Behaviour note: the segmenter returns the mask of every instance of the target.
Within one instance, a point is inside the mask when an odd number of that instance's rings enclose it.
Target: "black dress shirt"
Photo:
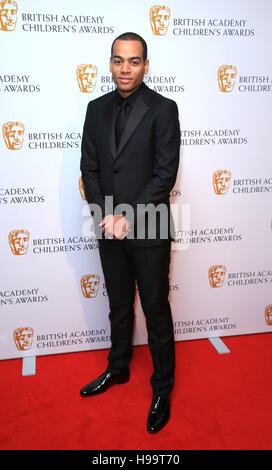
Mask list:
[[[119,143],[126,124],[132,109],[135,103],[137,98],[140,91],[141,86],[137,90],[124,99],[116,89],[115,108],[115,132],[116,148],[118,148]]]

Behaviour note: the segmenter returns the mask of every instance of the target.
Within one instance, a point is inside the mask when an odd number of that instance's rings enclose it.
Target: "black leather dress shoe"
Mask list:
[[[170,415],[170,410],[169,397],[154,396],[152,402],[148,416],[147,427],[148,432],[155,433],[161,430],[167,423],[169,419]]]
[[[129,370],[127,369],[118,373],[113,373],[108,369],[96,379],[92,381],[80,390],[80,396],[86,397],[99,394],[105,392],[109,387],[114,384],[121,384],[125,383],[129,381]]]

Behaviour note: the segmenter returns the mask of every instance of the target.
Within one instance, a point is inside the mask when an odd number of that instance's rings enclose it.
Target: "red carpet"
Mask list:
[[[224,338],[224,343],[231,349],[231,354],[219,355],[208,340],[187,341],[176,343],[176,384],[172,397],[172,416],[166,427],[157,435],[149,435],[146,430],[146,421],[152,395],[149,379],[152,369],[149,351],[146,346],[135,347],[131,368],[131,380],[126,384],[114,386],[104,394],[84,399],[79,396],[79,389],[105,370],[107,350],[41,357],[37,358],[37,376],[21,377],[22,360],[0,361],[1,382],[0,387],[1,418],[0,449],[109,449],[170,449],[272,449],[272,402],[271,398],[272,384],[271,364],[272,354],[272,335],[268,333]]]

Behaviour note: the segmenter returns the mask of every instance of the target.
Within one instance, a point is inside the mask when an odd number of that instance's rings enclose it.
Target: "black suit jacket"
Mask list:
[[[170,228],[169,224],[172,220],[169,208],[169,194],[175,183],[179,163],[180,131],[177,104],[150,89],[143,83],[128,120],[117,150],[115,146],[114,113],[116,91],[104,95],[88,103],[83,133],[82,142],[81,172],[87,201],[91,204],[97,204],[101,210],[102,216],[113,213],[110,205],[105,204],[105,196],[112,196],[114,213],[123,213],[124,207],[119,205],[123,203],[130,204],[131,210],[125,214],[133,224],[134,229],[128,238],[133,244],[148,246],[158,244],[171,239]],[[167,234],[160,232],[158,204],[164,204],[168,211],[168,223]],[[143,210],[143,205],[154,204],[155,219],[152,219],[152,239],[148,239],[147,226],[147,215]],[[101,218],[95,217],[96,227]],[[130,239],[133,233],[139,238]],[[100,231],[97,236],[102,236]]]

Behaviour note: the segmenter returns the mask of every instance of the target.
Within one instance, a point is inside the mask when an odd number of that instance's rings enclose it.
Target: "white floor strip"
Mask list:
[[[28,356],[30,357],[25,357],[23,358],[22,373],[23,376],[35,375],[36,373],[36,356]]]
[[[209,338],[208,338],[211,343],[217,351],[219,354],[223,354],[230,353],[230,351],[221,339],[222,338],[216,337],[211,337]]]

